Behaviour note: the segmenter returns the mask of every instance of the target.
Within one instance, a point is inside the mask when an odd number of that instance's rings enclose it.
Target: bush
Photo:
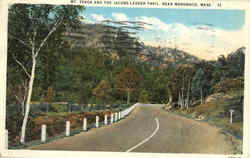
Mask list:
[[[71,111],[81,111],[81,109],[80,105],[73,104],[72,106],[71,104]]]
[[[55,112],[61,113],[62,112],[66,112],[67,108],[67,106],[62,104],[52,104],[52,110]]]
[[[51,109],[51,105],[49,104],[31,104],[31,112],[34,113],[38,114],[49,111]]]
[[[139,102],[144,103],[148,103],[150,99],[149,96],[148,92],[146,90],[142,90],[140,93],[139,100]]]
[[[21,105],[13,104],[9,104],[7,105],[6,106],[6,117],[9,118],[9,117],[17,115],[19,112],[21,115],[21,107],[20,109]]]

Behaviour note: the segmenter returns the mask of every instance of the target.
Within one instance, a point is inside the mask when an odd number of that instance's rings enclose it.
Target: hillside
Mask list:
[[[138,40],[127,32],[117,33],[116,39],[114,33],[116,30],[112,27],[108,27],[104,25],[98,24],[84,24],[77,30],[72,31],[70,30],[64,34],[67,40],[69,41],[73,48],[96,48],[102,51],[107,51],[112,52],[112,55],[117,56],[122,56],[126,54],[134,55],[138,57],[143,61],[147,61],[161,63],[170,63],[168,62],[175,63],[196,63],[201,61],[201,59],[186,52],[176,49],[164,47],[155,47],[146,45],[142,42]]]
[[[197,63],[201,61],[201,59],[186,52],[176,49],[165,47],[161,47],[145,46],[145,50],[144,48],[143,53],[148,54],[154,54],[160,59],[164,62],[168,62],[181,63],[183,64],[188,63]]]

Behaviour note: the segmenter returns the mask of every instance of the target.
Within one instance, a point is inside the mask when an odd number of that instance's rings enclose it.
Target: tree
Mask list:
[[[46,110],[48,113],[49,109],[49,104],[52,104],[52,100],[53,101],[55,96],[55,92],[52,87],[48,87],[47,94],[46,98],[45,99],[47,105]]]
[[[223,80],[216,84],[213,88],[215,93],[219,93],[221,92],[225,93],[229,91],[229,92],[232,91],[236,91],[244,88],[244,79],[243,77],[240,77],[236,78],[227,78]]]
[[[151,84],[152,88],[151,90],[153,94],[154,98],[154,102],[159,103],[169,101],[171,100],[170,94],[168,90],[168,86],[169,74],[168,69],[164,68],[155,68],[154,72],[151,75]]]
[[[18,112],[20,108],[20,110],[21,112],[24,117],[25,110],[24,105],[25,107],[25,102],[27,98],[28,89],[27,84],[28,84],[27,80],[24,76],[17,73],[17,69],[13,70],[8,64],[8,70],[7,74],[8,78],[7,83],[7,103],[5,104],[16,104],[21,105],[21,109],[19,106],[17,110]],[[19,80],[17,81],[16,79],[18,78]]]
[[[136,90],[140,83],[140,76],[136,70],[137,69],[133,68],[125,67],[118,75],[115,81],[115,88],[120,91],[128,93],[127,94],[127,104],[131,103],[130,102],[130,96],[132,92]]]
[[[140,92],[139,101],[139,102],[144,103],[148,103],[150,99],[149,96],[148,92],[144,89]]]
[[[245,75],[244,74],[245,62],[245,47],[242,47],[236,50],[236,51],[232,53],[227,56],[227,63],[228,63],[227,65],[228,69],[227,73],[227,77],[231,78],[235,78],[241,76]]]
[[[95,95],[97,98],[101,99],[105,104],[110,98],[111,100],[112,94],[112,89],[110,85],[107,81],[103,80],[102,80],[98,86],[95,89],[94,88],[92,92],[94,96]]]
[[[195,71],[193,65],[187,64],[183,64],[177,66],[175,71],[172,74],[168,83],[169,93],[173,101],[177,101],[178,100],[179,105],[182,109],[185,105],[186,108],[188,108],[190,102],[190,98],[191,82],[193,76]]]
[[[225,77],[226,79],[226,75],[228,70],[227,64],[228,66],[227,60],[224,55],[220,55],[217,60],[216,63],[215,71],[214,69],[212,76],[213,74],[213,84],[215,84],[224,79]]]
[[[11,52],[11,55],[17,64],[21,67],[23,71],[26,75],[29,81],[28,86],[28,93],[27,98],[25,104],[25,113],[22,125],[21,132],[21,137],[20,141],[23,145],[25,142],[25,132],[30,110],[30,104],[32,96],[34,80],[35,80],[37,64],[39,60],[39,56],[43,53],[43,49],[47,48],[52,44],[63,44],[62,40],[61,35],[68,27],[76,27],[80,22],[79,13],[82,11],[83,7],[79,6],[65,6],[61,5],[56,6],[50,5],[16,4],[9,7],[9,18],[8,37],[11,45],[21,45],[21,47],[25,49],[20,49]]]
[[[202,105],[203,103],[203,99],[205,95],[206,92],[208,92],[204,89],[208,86],[205,86],[208,84],[208,80],[207,80],[203,70],[201,68],[197,70],[192,80],[192,86],[191,91],[192,89],[192,94],[194,97],[198,97],[199,95],[201,103]]]

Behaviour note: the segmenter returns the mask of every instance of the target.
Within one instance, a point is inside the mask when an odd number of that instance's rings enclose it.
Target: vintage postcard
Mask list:
[[[0,124],[1,156],[8,157],[74,157],[78,156],[105,157],[213,157],[240,158],[249,156],[248,144],[249,134],[249,70],[245,68],[249,66],[249,1],[220,1],[140,0],[22,0],[5,0],[0,2],[1,21],[0,40],[1,60],[0,101],[1,107]]]

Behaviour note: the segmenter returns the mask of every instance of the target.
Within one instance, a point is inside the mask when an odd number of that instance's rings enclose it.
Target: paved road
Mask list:
[[[140,152],[163,153],[195,153],[228,154],[232,151],[231,145],[224,135],[221,134],[217,128],[212,127],[206,123],[192,120],[162,111],[159,107],[146,106],[144,107],[137,107],[129,117],[117,123],[96,129],[92,129],[87,132],[83,132],[77,135],[54,141],[47,144],[43,144],[30,149],[49,150],[62,150],[85,151],[108,151],[131,152]]]

